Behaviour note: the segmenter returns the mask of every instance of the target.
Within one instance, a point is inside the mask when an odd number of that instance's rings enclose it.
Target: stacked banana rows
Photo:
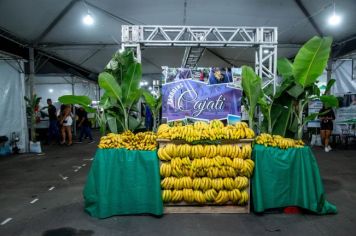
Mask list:
[[[110,133],[105,136],[102,136],[99,143],[98,147],[102,149],[107,148],[125,148],[129,150],[155,150],[157,145],[156,140],[156,134],[152,132],[142,132],[135,134],[130,131],[126,131],[120,134]]]
[[[161,161],[160,173],[162,178],[161,185],[163,191],[162,193],[164,202],[177,202],[184,201],[188,203],[195,203],[202,204],[206,203],[223,204],[230,202],[239,205],[244,205],[248,202],[249,196],[247,189],[249,182],[249,178],[252,174],[254,166],[254,162],[250,159],[252,150],[250,144],[246,144],[241,146],[235,145],[190,145],[186,144],[180,145],[170,144],[158,149],[158,155]]]
[[[299,148],[304,147],[305,143],[301,140],[296,140],[288,138],[285,138],[279,135],[272,135],[265,133],[263,133],[256,137],[256,143],[259,144],[263,145],[267,147],[268,146],[274,147],[278,147],[282,149],[293,148]]]
[[[231,139],[235,140],[247,138],[251,139],[255,137],[254,131],[248,127],[246,123],[242,122],[238,122],[234,125],[229,125],[225,126],[220,120],[212,120],[209,124],[201,121],[196,122],[192,125],[179,126],[173,127],[168,126],[170,125],[164,124],[160,125],[157,132],[158,138],[175,140],[177,139],[184,140],[190,142],[201,140],[212,140]]]

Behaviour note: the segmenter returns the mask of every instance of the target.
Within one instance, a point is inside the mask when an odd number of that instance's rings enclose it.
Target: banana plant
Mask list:
[[[40,101],[43,98],[37,96],[35,93],[32,97],[29,97],[25,96],[24,98],[26,102],[26,112],[27,116],[30,121],[30,126],[31,140],[32,142],[36,142],[36,134],[35,130],[36,118],[36,109],[38,108]]]
[[[162,96],[159,96],[157,99],[147,91],[144,91],[143,94],[144,98],[152,113],[153,121],[154,119],[153,126],[153,131],[156,132],[157,130],[157,119],[159,116],[160,111],[162,104]]]
[[[141,64],[136,61],[131,50],[127,50],[121,53],[116,53],[103,72],[99,74],[98,82],[100,87],[105,91],[99,102],[99,108],[96,114],[96,118],[99,124],[102,135],[106,133],[107,127],[112,133],[117,133],[121,131],[133,130],[139,127],[142,123],[133,117],[136,105],[143,92],[139,87],[139,83],[141,79]],[[61,97],[66,103],[85,105],[88,110],[87,104],[92,101],[86,96],[75,96],[69,95]]]
[[[256,74],[252,68],[248,66],[242,66],[242,86],[246,99],[246,107],[249,117],[249,127],[253,129],[255,125],[254,122],[254,116],[256,108],[258,101],[262,95],[262,82],[261,78],[257,75]]]
[[[313,37],[301,48],[297,54],[293,63],[285,58],[279,59],[277,63],[278,73],[282,78],[282,82],[276,88],[276,94],[272,93],[271,85],[262,90],[262,80],[254,73],[253,68],[243,67],[242,86],[248,102],[249,108],[250,124],[253,123],[253,116],[257,102],[264,117],[262,124],[262,131],[265,132],[286,136],[290,133],[300,139],[302,136],[303,127],[310,121],[314,119],[321,114],[317,113],[310,114],[303,119],[303,113],[308,103],[314,99],[319,99],[328,107],[338,107],[338,102],[335,96],[327,95],[335,81],[331,80],[329,81],[324,94],[320,94],[320,91],[316,84],[318,78],[323,72],[328,61],[331,48],[332,39],[329,37],[322,38],[318,37]]]

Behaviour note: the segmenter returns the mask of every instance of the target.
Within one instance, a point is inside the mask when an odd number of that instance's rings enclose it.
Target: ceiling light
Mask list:
[[[333,26],[339,25],[341,21],[341,17],[340,16],[335,14],[335,11],[332,16],[329,18],[328,23]]]
[[[265,54],[269,53],[269,50],[268,49],[264,49],[263,52]]]
[[[50,94],[51,93],[53,92],[53,89],[50,89],[48,90]]]
[[[341,22],[341,18],[340,16],[336,14],[335,9],[335,2],[333,2],[333,12],[331,16],[329,17],[328,21],[329,25],[334,26],[336,26],[340,24]]]
[[[149,88],[150,92],[152,89],[151,85]]]
[[[83,17],[83,23],[86,25],[93,25],[94,21],[94,20],[90,13],[87,13],[87,15]]]

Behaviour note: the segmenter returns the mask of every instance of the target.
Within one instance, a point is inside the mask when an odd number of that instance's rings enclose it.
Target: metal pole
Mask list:
[[[29,90],[30,98],[32,98],[34,94],[34,74],[35,74],[34,51],[33,47],[30,47],[29,50]]]

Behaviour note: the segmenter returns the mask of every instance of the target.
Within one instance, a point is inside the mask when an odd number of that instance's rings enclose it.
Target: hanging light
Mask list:
[[[269,53],[269,50],[268,49],[264,49],[263,52],[265,54]]]
[[[329,25],[334,26],[336,26],[340,24],[341,22],[341,18],[340,16],[336,14],[335,9],[335,2],[333,2],[333,14],[329,17],[328,21]]]
[[[94,24],[94,20],[90,13],[88,12],[83,18],[83,22],[84,24],[89,26]]]

